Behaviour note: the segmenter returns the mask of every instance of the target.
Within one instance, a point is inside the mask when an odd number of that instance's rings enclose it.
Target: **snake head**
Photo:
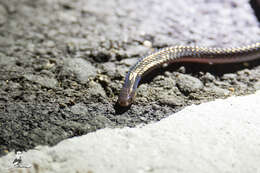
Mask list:
[[[131,105],[134,99],[135,95],[135,89],[134,91],[130,91],[130,89],[128,88],[123,87],[121,90],[120,94],[118,98],[118,102],[120,106],[125,107],[127,107]]]
[[[124,107],[128,107],[129,106],[133,103],[135,96],[137,87],[139,82],[141,78],[140,76],[136,75],[134,75],[134,76],[129,73],[128,74],[126,77],[126,79],[123,88],[121,90],[120,94],[118,98],[118,102],[120,106]]]

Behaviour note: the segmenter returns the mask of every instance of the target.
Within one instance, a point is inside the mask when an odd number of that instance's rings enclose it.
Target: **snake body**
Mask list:
[[[232,48],[216,48],[184,46],[178,46],[168,47],[154,53],[145,57],[139,59],[137,63],[130,69],[125,78],[125,82],[118,98],[119,105],[125,107],[131,105],[134,100],[135,95],[138,84],[141,78],[144,74],[148,72],[152,69],[161,65],[167,63],[167,64],[177,62],[188,62],[212,64],[216,64],[235,63],[248,61],[260,58],[260,43],[257,43],[249,45],[240,47]]]

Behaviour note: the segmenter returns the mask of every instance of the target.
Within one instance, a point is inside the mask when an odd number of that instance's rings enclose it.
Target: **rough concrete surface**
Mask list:
[[[258,22],[247,0],[178,0],[174,1],[148,0],[144,1],[108,0],[104,1],[90,0],[11,0],[7,1],[0,0],[0,157],[14,150],[26,151],[40,145],[54,145],[65,139],[86,134],[103,128],[134,127],[138,125],[158,121],[192,104],[198,104],[219,98],[224,98],[234,95],[245,95],[254,92],[260,88],[260,70],[259,61],[236,64],[220,65],[177,64],[164,68],[160,68],[145,77],[138,89],[135,103],[129,108],[123,109],[115,105],[118,95],[123,83],[125,74],[138,58],[157,49],[178,44],[226,47],[238,46],[260,41],[260,31]]]
[[[174,172],[213,173],[225,172],[234,173],[259,173],[260,169],[259,165],[260,161],[260,111],[259,107],[260,101],[260,90],[256,94],[247,96],[233,97],[224,100],[220,100],[187,107],[181,111],[158,122],[147,125],[134,128],[112,129],[105,129],[82,136],[64,140],[54,147],[40,146],[23,154],[23,162],[33,166],[30,168],[9,169],[15,172],[21,171],[21,173],[29,171],[32,173],[69,173],[73,172],[82,173],[105,173],[109,172],[118,173],[176,173]],[[1,172],[8,172],[7,168],[11,168],[12,162],[15,157],[13,152],[1,158],[0,159]]]

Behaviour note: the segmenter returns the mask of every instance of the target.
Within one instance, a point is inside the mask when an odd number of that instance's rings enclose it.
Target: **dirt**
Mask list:
[[[179,2],[174,6],[169,6],[171,1],[160,2],[156,0],[144,1],[133,1],[126,3],[122,0],[98,1],[93,0],[89,1],[80,0],[72,1],[47,0],[43,1],[20,0],[0,1],[0,126],[0,157],[13,150],[27,150],[39,145],[54,145],[65,139],[86,134],[104,128],[134,127],[138,125],[158,121],[192,104],[198,104],[219,98],[224,98],[235,95],[243,95],[253,93],[260,88],[260,61],[223,65],[175,64],[162,68],[157,69],[144,77],[138,89],[135,103],[129,108],[119,107],[116,102],[120,89],[123,84],[125,74],[138,58],[156,49],[180,43],[187,45],[195,45],[204,43],[204,45],[224,47],[245,44],[259,40],[260,36],[257,21],[248,5],[244,7],[247,2],[230,1],[225,3],[204,1],[195,7],[200,13],[191,11],[185,6],[193,1]],[[231,17],[223,23],[218,23],[218,18],[226,15]],[[199,19],[207,21],[201,26],[191,27]],[[221,13],[215,9],[224,8],[230,13]],[[250,17],[242,18],[244,14],[236,15],[241,10]],[[186,13],[182,13],[181,7],[185,7]],[[189,18],[194,12],[197,16]],[[214,29],[209,27],[215,22]],[[170,16],[180,16],[176,18]]]

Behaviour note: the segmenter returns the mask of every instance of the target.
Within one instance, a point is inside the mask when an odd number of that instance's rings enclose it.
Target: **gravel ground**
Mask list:
[[[25,166],[19,168],[15,167],[13,163],[14,159],[18,157],[12,152],[0,158],[0,173],[7,173],[108,173],[185,173],[189,172],[196,173],[218,173],[222,172],[229,173],[259,173],[260,169],[259,165],[260,159],[260,111],[259,107],[260,101],[260,90],[254,94],[237,97],[233,96],[226,99],[219,99],[198,105],[187,106],[182,110],[167,117],[158,122],[149,124],[144,126],[140,125],[134,128],[118,128],[110,129],[108,128],[84,135],[64,140],[52,147],[46,146],[38,146],[32,149],[22,153],[20,166]]]
[[[145,78],[139,87],[135,103],[129,109],[122,109],[115,104],[126,73],[133,64],[141,57],[159,48],[178,44],[187,45],[198,45],[218,47],[232,47],[252,43],[260,40],[260,31],[257,20],[247,0],[211,0],[179,0],[175,2],[154,0],[140,1],[113,0],[105,1],[87,0],[44,0],[40,1],[22,0],[0,1],[0,132],[0,157],[13,150],[27,150],[38,145],[54,145],[64,139],[89,133],[107,127],[134,127],[141,123],[145,124],[159,120],[192,104],[198,104],[219,98],[225,98],[232,95],[243,95],[255,92],[260,86],[260,70],[259,61],[238,64],[220,65],[175,64],[165,68],[157,69]]]

